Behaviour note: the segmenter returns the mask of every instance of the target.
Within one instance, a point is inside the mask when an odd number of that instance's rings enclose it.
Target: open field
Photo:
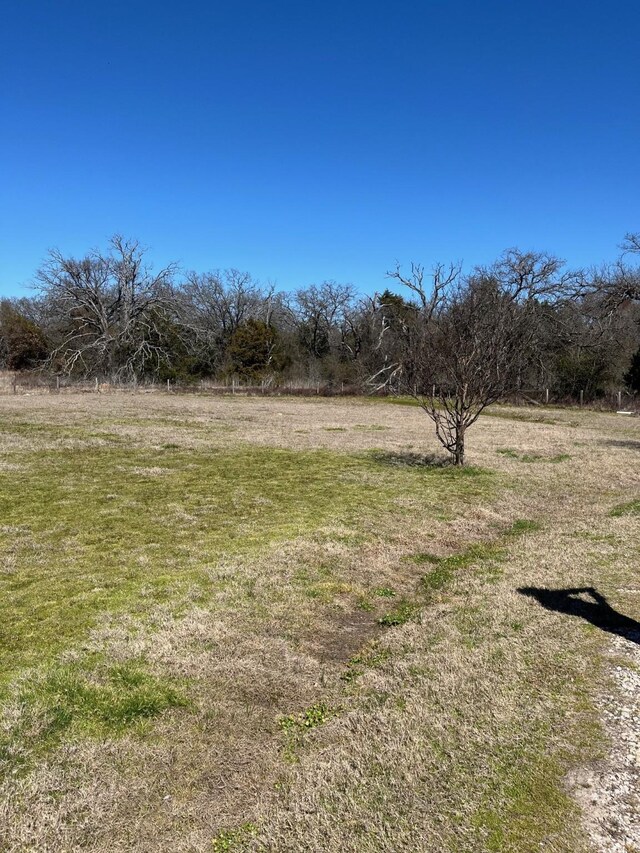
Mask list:
[[[616,727],[603,724],[602,704],[634,670],[635,632],[640,614],[640,421],[582,411],[497,408],[469,431],[467,470],[424,463],[439,450],[426,417],[415,407],[360,400],[222,398],[114,395],[0,397],[0,701],[0,850],[5,851],[439,851],[630,851],[627,829],[610,826],[618,804],[598,789],[620,752]],[[626,621],[586,594],[580,604],[542,590],[593,587]],[[623,807],[633,813],[633,790]]]

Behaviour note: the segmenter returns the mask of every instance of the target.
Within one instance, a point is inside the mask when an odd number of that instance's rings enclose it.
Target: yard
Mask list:
[[[383,401],[180,396],[138,393],[0,397],[1,590],[0,603],[0,850],[7,851],[430,851],[603,851],[611,832],[625,840],[616,805],[600,787],[619,759],[620,732],[611,714],[603,725],[603,703],[619,701],[621,679],[637,671],[640,606],[640,421],[589,411],[494,407],[468,433],[468,468],[441,467],[430,423],[417,408]]]

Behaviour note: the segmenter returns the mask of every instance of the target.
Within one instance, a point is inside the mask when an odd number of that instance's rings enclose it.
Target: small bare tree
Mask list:
[[[393,343],[393,354],[374,378],[378,385],[390,387],[413,396],[434,424],[437,437],[456,465],[464,465],[466,433],[486,407],[518,389],[525,367],[535,355],[541,317],[576,285],[578,274],[562,272],[563,262],[551,256],[539,253],[523,253],[515,249],[507,251],[491,268],[476,268],[469,276],[462,276],[459,265],[437,266],[429,277],[422,266],[413,264],[409,275],[404,275],[399,266],[387,275],[407,288],[413,297],[395,318],[400,330]],[[383,320],[381,334],[385,332]]]

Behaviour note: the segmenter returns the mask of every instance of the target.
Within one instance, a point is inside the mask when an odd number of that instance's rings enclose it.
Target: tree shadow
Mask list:
[[[640,622],[622,614],[612,608],[605,597],[592,587],[557,589],[551,589],[531,587],[520,587],[517,591],[521,594],[534,598],[546,609],[582,618],[604,631],[623,637],[640,645]],[[582,596],[589,596],[591,600]]]
[[[452,467],[453,463],[451,457],[447,457],[437,454],[422,454],[406,451],[375,451],[371,454],[375,460],[383,464],[398,467],[414,467],[441,468]]]
[[[602,444],[606,446],[613,447],[618,447],[640,451],[640,440],[631,439],[625,440],[607,439],[600,442]]]

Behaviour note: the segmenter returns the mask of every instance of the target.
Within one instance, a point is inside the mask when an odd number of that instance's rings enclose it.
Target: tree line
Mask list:
[[[494,264],[465,272],[457,265],[439,265],[429,271],[415,263],[405,272],[400,266],[389,272],[389,288],[372,296],[359,294],[352,285],[327,281],[284,293],[236,269],[184,272],[173,264],[155,272],[142,245],[116,234],[105,248],[76,259],[54,249],[34,275],[34,296],[0,301],[0,365],[11,370],[43,370],[78,378],[94,377],[103,381],[231,379],[272,384],[312,381],[326,386],[401,391],[421,397],[444,437],[446,423],[438,424],[438,411],[451,404],[453,387],[482,387],[481,397],[488,403],[515,390],[549,389],[556,399],[584,394],[588,399],[625,387],[634,392],[640,391],[640,266],[640,235],[628,234],[615,261],[590,270],[571,270],[554,255],[508,249]],[[469,422],[478,406],[464,411]]]

